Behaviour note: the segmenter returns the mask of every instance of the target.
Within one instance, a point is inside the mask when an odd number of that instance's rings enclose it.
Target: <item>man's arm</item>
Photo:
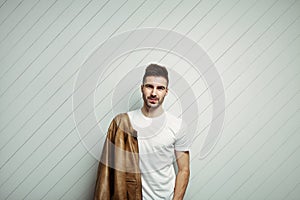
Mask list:
[[[177,161],[178,171],[175,184],[173,200],[182,200],[183,198],[188,184],[190,172],[190,168],[189,151],[182,152],[178,151],[175,151],[176,159]]]

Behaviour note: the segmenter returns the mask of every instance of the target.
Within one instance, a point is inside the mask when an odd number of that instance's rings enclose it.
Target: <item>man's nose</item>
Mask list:
[[[156,96],[156,92],[157,92],[156,88],[153,88],[151,92],[152,97],[153,96]]]

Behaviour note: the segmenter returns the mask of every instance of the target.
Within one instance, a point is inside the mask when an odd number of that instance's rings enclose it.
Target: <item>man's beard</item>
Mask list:
[[[147,107],[150,108],[154,108],[154,109],[160,106],[160,104],[161,106],[164,100],[164,97],[163,97],[160,99],[155,97],[152,99],[156,99],[157,103],[153,104],[148,101],[152,98],[150,97],[146,97],[143,95],[144,102],[145,102]]]

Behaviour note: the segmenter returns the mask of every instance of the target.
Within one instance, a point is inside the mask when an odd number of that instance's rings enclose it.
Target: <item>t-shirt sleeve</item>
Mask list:
[[[175,148],[176,151],[189,151],[192,144],[193,138],[192,139],[192,134],[189,134],[187,130],[187,126],[183,121],[181,125],[181,126],[178,131],[176,135]]]

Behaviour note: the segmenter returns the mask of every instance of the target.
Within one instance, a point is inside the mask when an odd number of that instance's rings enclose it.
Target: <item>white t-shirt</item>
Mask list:
[[[182,120],[166,112],[155,118],[151,118],[144,116],[140,109],[128,112],[129,118],[133,127],[137,132],[138,137],[139,157],[139,162],[142,180],[142,194],[144,200],[155,199],[172,199],[175,183],[176,176],[173,164],[176,160],[174,150],[179,151],[188,151],[191,145],[192,140],[187,135],[182,125]]]

